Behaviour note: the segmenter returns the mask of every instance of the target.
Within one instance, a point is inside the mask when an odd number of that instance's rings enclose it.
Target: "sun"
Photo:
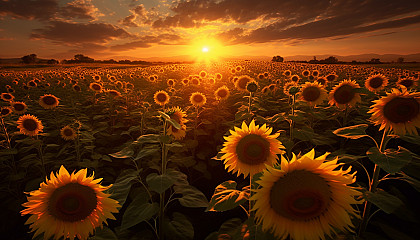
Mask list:
[[[209,38],[207,39],[196,39],[191,42],[190,47],[189,54],[194,58],[195,62],[204,62],[208,63],[218,61],[226,54],[226,50],[224,46],[217,40],[215,39]]]

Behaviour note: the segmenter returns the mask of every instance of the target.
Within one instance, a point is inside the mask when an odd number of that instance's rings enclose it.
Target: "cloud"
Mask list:
[[[303,40],[325,38],[347,37],[356,34],[366,33],[386,29],[394,29],[414,24],[420,23],[420,15],[417,15],[420,10],[420,1],[416,0],[399,1],[387,0],[337,0],[320,9],[315,9],[315,6],[308,3],[308,6],[314,7],[316,15],[311,15],[303,11],[303,14],[296,14],[291,11],[291,15],[281,15],[281,17],[271,18],[269,22],[265,20],[268,15],[264,16],[259,28],[250,28],[246,25],[243,25],[243,31],[235,31],[229,30],[216,34],[231,44],[250,43],[259,43],[283,40]],[[290,0],[290,4],[295,5]],[[286,8],[285,10],[290,11]]]
[[[148,35],[150,36],[143,36],[139,38],[139,40],[134,41],[127,43],[115,45],[110,47],[111,52],[112,51],[126,51],[138,48],[146,48],[150,47],[154,44],[166,45],[173,44],[181,44],[183,43],[183,39],[179,36],[174,34],[159,34],[161,35],[154,36]]]
[[[200,23],[212,21],[233,22],[237,24],[245,24],[251,21],[256,20],[262,17],[266,20],[285,17],[292,19],[296,22],[301,22],[313,18],[322,13],[322,10],[328,6],[330,0],[291,0],[287,1],[269,0],[263,0],[259,1],[251,0],[222,0],[217,2],[210,0],[194,0],[186,2],[186,1],[179,2],[170,9],[175,13],[173,16],[162,17],[154,22],[153,26],[157,28],[182,27],[187,28],[200,26]]]
[[[70,18],[75,18],[84,19],[95,20],[99,14],[99,10],[92,4],[91,0],[76,0],[66,4],[65,6],[60,9],[60,13],[63,17]]]
[[[130,8],[131,15],[128,16],[119,21],[119,24],[129,27],[138,27],[142,24],[149,24],[152,22],[151,19],[153,17],[154,13],[152,12],[148,12],[144,6],[145,5],[141,4],[137,6],[131,9]]]
[[[53,18],[56,14],[59,8],[57,0],[37,0],[33,1],[27,0],[0,0],[0,15],[3,16],[7,15],[11,16],[15,18],[33,20],[31,19],[43,20],[47,20]]]
[[[33,39],[46,39],[51,40],[57,42],[64,43],[68,45],[74,45],[82,43],[104,43],[114,39],[127,38],[131,36],[129,33],[122,29],[110,24],[104,23],[75,23],[59,21],[53,21],[46,28],[33,30],[31,37]]]

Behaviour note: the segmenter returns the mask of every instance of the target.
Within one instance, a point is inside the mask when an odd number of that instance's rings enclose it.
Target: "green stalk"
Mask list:
[[[163,222],[164,218],[165,202],[165,192],[162,192],[160,195],[160,199],[159,218],[159,229],[158,227],[159,235],[159,240],[163,240],[164,238],[163,233]],[[166,173],[167,155],[166,143],[162,142],[162,154],[161,169],[161,173],[162,175]],[[166,129],[167,125],[166,120],[164,120],[163,129],[163,136],[166,136]]]
[[[372,203],[368,201],[366,201],[362,217],[362,221],[360,225],[360,230],[359,228],[358,236],[361,237],[364,233],[366,230],[371,209]],[[380,167],[376,164],[375,165],[372,180],[369,187],[369,191],[371,192],[375,192],[378,184],[379,182]],[[382,153],[384,147],[384,140],[386,137],[387,130],[384,130],[381,142],[379,147],[379,151]]]

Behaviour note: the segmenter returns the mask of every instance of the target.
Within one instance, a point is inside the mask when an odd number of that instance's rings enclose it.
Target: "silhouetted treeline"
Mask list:
[[[315,56],[312,60],[306,61],[298,60],[300,61],[290,60],[286,62],[290,62],[301,63],[320,64],[368,64],[374,64],[391,63],[395,63],[394,61],[390,62],[383,62],[378,58],[372,58],[371,60],[367,61],[358,61],[354,60],[350,62],[343,61],[339,61],[336,57],[332,56],[329,57],[325,59],[319,60],[317,60]],[[410,62],[406,62],[403,60],[405,59],[401,57],[397,59],[396,63],[418,63],[415,61]]]
[[[105,60],[96,60],[82,54],[76,54],[74,57],[74,59],[67,60],[65,59],[60,62],[63,64],[83,63],[97,63],[116,64],[151,64],[150,62],[138,60],[134,61],[128,60],[121,60],[117,61],[113,59]]]
[[[39,59],[36,54],[28,54],[30,55],[26,55],[20,58],[21,59],[21,63],[28,64],[58,64],[59,62],[58,60],[54,59]]]

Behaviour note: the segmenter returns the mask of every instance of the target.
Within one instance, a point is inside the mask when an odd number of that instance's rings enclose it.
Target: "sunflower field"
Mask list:
[[[137,66],[88,64],[40,68],[0,68],[0,187],[2,239],[70,239],[123,240],[150,239],[187,240],[362,239],[416,239],[420,234],[420,193],[420,136],[420,112],[419,71],[358,65],[283,63],[255,61],[228,61],[214,63],[172,64],[141,67]]]

